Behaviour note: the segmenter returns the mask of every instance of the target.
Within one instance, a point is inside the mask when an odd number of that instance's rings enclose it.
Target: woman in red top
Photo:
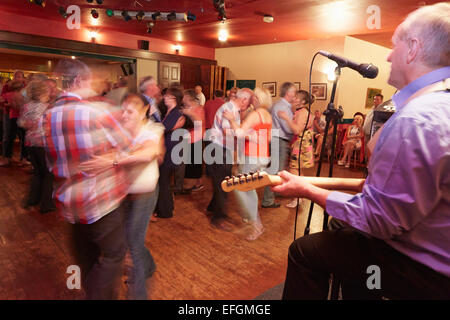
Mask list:
[[[269,152],[269,145],[271,137],[272,121],[271,115],[267,109],[271,107],[272,103],[271,95],[269,91],[265,89],[255,88],[252,103],[254,110],[247,113],[240,126],[234,121],[233,115],[228,112],[224,112],[224,117],[230,121],[232,127],[235,131],[239,142],[245,136],[245,149],[244,154],[240,154],[239,145],[238,141],[238,150],[239,172],[244,173],[265,169],[270,161]],[[245,192],[235,190],[236,196],[241,206],[243,218],[247,220],[252,228],[246,239],[250,241],[255,240],[265,231],[258,212],[258,196],[255,190]]]
[[[184,107],[181,108],[181,112],[190,119],[192,123],[189,127],[191,141],[190,142],[190,163],[186,165],[185,175],[184,178],[192,181],[184,190],[199,191],[205,188],[202,183],[202,161],[203,157],[202,147],[203,135],[205,131],[205,112],[203,107],[201,106],[194,90],[190,89],[191,90],[185,90],[183,100]]]

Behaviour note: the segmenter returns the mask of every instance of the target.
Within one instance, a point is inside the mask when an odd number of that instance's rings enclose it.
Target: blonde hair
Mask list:
[[[46,94],[50,94],[50,89],[46,84],[44,81],[32,81],[27,85],[26,90],[26,94],[29,99],[33,101],[40,101],[41,97]]]
[[[259,103],[260,104],[256,107],[262,107],[267,109],[271,107],[272,105],[272,99],[271,94],[269,91],[269,90],[257,87],[257,88],[254,89],[254,96],[258,99]]]

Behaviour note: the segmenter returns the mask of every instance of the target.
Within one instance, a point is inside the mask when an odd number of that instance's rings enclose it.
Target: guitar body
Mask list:
[[[267,186],[273,186],[282,184],[282,178],[277,175],[271,175],[263,171],[259,172],[251,172],[247,174],[241,174],[237,176],[227,177],[225,179],[221,184],[222,188],[225,192],[229,192],[233,190],[248,191]],[[365,179],[345,178],[308,177],[302,176],[302,179],[318,187],[331,190],[337,190],[361,192]]]

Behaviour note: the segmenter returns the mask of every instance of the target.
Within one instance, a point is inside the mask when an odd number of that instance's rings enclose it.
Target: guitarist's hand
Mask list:
[[[308,182],[304,178],[300,176],[294,175],[286,171],[283,171],[278,173],[278,174],[283,180],[281,184],[271,188],[273,192],[279,193],[279,194],[290,197],[307,198],[314,202],[318,204],[323,208],[326,208],[326,200],[331,191],[317,187],[312,184]]]
[[[308,190],[312,185],[304,180],[301,176],[294,175],[286,171],[282,171],[277,174],[282,178],[282,184],[272,187],[272,191],[280,194],[287,197],[296,197],[300,198],[307,197]]]

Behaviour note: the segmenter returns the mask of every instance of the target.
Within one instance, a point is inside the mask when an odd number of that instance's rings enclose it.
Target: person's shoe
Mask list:
[[[152,214],[150,218],[150,222],[157,222],[158,220],[159,219],[155,216],[157,215]]]
[[[211,226],[216,229],[223,231],[230,232],[234,230],[228,224],[223,221],[219,222],[211,222]]]
[[[200,191],[204,189],[204,186],[202,185],[197,185],[199,186],[195,186],[190,189],[193,193],[194,192]]]
[[[281,206],[280,203],[272,203],[274,204],[266,205],[262,205],[262,208],[279,208]]]
[[[253,227],[252,231],[251,232],[246,238],[247,241],[253,241],[257,239],[263,234],[265,230],[263,226],[259,226],[261,227]]]
[[[0,166],[9,166],[10,164],[10,159],[8,158],[4,158],[0,160]]]
[[[338,160],[337,164],[340,166],[343,166],[344,164],[345,163],[341,160]]]
[[[350,168],[350,163],[347,163],[345,166],[345,168]]]
[[[293,200],[286,204],[285,206],[289,208],[296,208],[297,206],[297,199],[293,199]],[[301,200],[300,198],[299,205],[301,204]]]

